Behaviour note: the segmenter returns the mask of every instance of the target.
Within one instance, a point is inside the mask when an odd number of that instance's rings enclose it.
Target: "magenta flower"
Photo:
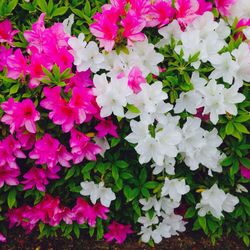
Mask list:
[[[104,238],[109,242],[115,239],[118,244],[122,244],[126,239],[128,234],[132,234],[133,232],[131,229],[131,225],[126,225],[120,224],[114,221],[108,226],[109,232],[104,235]]]
[[[98,110],[96,108],[93,104],[93,103],[95,99],[94,97],[91,89],[82,86],[81,88],[77,87],[73,88],[72,95],[72,96],[69,102],[69,106],[75,113],[75,121],[77,124],[81,124],[86,120],[87,114],[92,115],[92,114],[96,114]]]
[[[121,25],[122,25],[124,29],[123,36],[127,38],[127,42],[129,46],[133,46],[133,42],[144,41],[146,37],[141,31],[145,28],[146,24],[146,21],[139,16],[132,10],[130,10],[127,14],[125,18],[121,21]]]
[[[49,114],[49,118],[52,119],[53,123],[57,125],[61,125],[62,127],[63,132],[68,132],[73,128],[76,116],[73,107],[72,109],[69,105],[60,95],[61,88],[59,87],[56,87],[52,88],[44,88],[44,93],[45,99],[41,101],[40,105],[44,108],[52,111]]]
[[[7,240],[5,236],[1,233],[0,234],[0,242],[7,242]]]
[[[133,67],[129,73],[128,78],[128,83],[129,87],[133,90],[133,92],[137,94],[138,93],[142,90],[141,89],[140,85],[146,83],[146,79],[143,76],[141,71],[137,66]]]
[[[61,72],[62,72],[68,68],[72,69],[71,68],[74,61],[74,58],[72,54],[64,47],[59,49],[58,49],[56,53],[53,56],[54,63],[59,67]]]
[[[204,121],[207,122],[210,120],[210,114],[203,114],[204,108],[205,107],[199,107],[201,108],[197,108],[197,112],[194,116],[199,118]]]
[[[5,67],[7,66],[7,60],[10,55],[12,55],[12,48],[8,49],[4,46],[0,46],[0,58],[1,56],[0,65],[0,70],[1,72],[4,68]]]
[[[54,217],[56,221],[60,221],[62,220],[67,224],[72,224],[75,217],[74,213],[72,212],[70,208],[65,207],[61,207],[59,212],[54,215]]]
[[[34,187],[36,187],[39,191],[44,192],[45,192],[45,186],[50,182],[48,182],[45,169],[41,169],[34,167],[33,167],[25,174],[24,174],[23,178],[27,180],[25,180],[20,183],[24,184],[23,190],[26,190],[31,189]]]
[[[35,145],[36,137],[34,133],[29,133],[25,128],[21,128],[16,131],[16,137],[20,143],[23,150],[29,150],[33,147],[34,143]]]
[[[15,102],[13,98],[10,98],[9,100],[1,104],[2,109],[3,109],[6,114],[2,117],[1,121],[5,123],[6,124],[10,125],[10,132],[13,134],[14,131],[19,129],[20,128],[25,127],[29,133],[36,133],[36,126],[35,122],[39,120],[40,119],[40,115],[38,111],[36,111],[35,106],[31,100],[30,99],[26,99],[19,103]]]
[[[102,203],[97,202],[93,207],[93,208],[95,212],[96,216],[104,220],[107,220],[108,218],[107,214],[105,214],[109,212],[109,208],[106,207],[101,204]]]
[[[221,14],[225,16],[229,16],[230,7],[237,1],[235,0],[215,0],[215,3],[216,7]]]
[[[63,166],[68,167],[70,166],[68,161],[72,159],[71,155],[67,152],[66,148],[62,145],[60,145],[59,141],[51,136],[51,135],[46,133],[44,136],[35,143],[35,148],[29,153],[29,157],[36,160],[36,164],[47,164],[48,168],[50,168],[54,174],[55,173],[56,173],[57,166],[56,166],[58,162]]]
[[[240,167],[241,175],[246,178],[249,179],[250,179],[250,169],[247,168],[241,165]]]
[[[12,25],[10,21],[9,20],[5,20],[2,22],[0,22],[0,43],[2,43],[6,42],[11,45],[12,45],[14,35],[18,33],[20,31],[16,30],[12,30]]]
[[[84,158],[88,159],[86,160],[95,161],[96,159],[96,154],[98,154],[102,152],[102,149],[97,145],[92,142],[90,142],[90,138],[84,134],[79,131],[75,130],[77,129],[72,129],[71,132],[70,147],[72,148],[71,152],[73,156],[73,161],[76,165],[77,164],[83,161]]]
[[[101,120],[101,121],[97,126],[96,124],[95,128],[98,132],[97,135],[99,138],[103,138],[104,137],[108,134],[112,135],[114,137],[118,138],[118,135],[116,130],[117,128],[117,126],[113,124],[112,120],[110,119],[108,120]]]
[[[0,188],[3,187],[4,183],[10,186],[15,186],[19,184],[19,182],[17,178],[20,174],[20,172],[19,168],[12,168],[7,165],[3,165],[1,166],[0,167]]]
[[[12,79],[18,79],[19,77],[24,78],[25,78],[27,71],[27,64],[26,59],[23,55],[20,49],[17,49],[14,53],[14,54],[9,56],[7,59],[7,70],[8,68],[7,77],[8,77]]]
[[[172,4],[171,1],[167,2],[163,0],[158,0],[152,5],[151,12],[152,13],[151,16],[153,13],[153,20],[149,23],[151,23],[151,26],[158,26],[159,28],[163,26],[168,24],[173,18],[175,13],[175,9],[173,8],[171,4]]]
[[[112,8],[103,11],[103,13],[98,13],[94,15],[95,22],[94,23],[90,25],[90,30],[93,35],[100,41],[100,47],[105,47],[103,48],[107,51],[111,51],[114,46],[116,37],[117,37],[118,27],[117,23],[119,15],[116,9],[112,7]]]

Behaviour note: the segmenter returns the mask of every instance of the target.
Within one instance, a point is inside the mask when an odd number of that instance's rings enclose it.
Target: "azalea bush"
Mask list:
[[[213,1],[197,0],[137,0],[83,1],[78,0],[60,1],[46,0],[22,1],[12,0],[7,3],[0,0],[0,132],[0,241],[7,242],[10,228],[22,227],[27,234],[37,229],[42,237],[61,235],[68,237],[81,237],[82,233],[87,232],[98,239],[123,243],[128,235],[138,235],[140,240],[153,246],[162,240],[186,231],[203,231],[214,242],[223,235],[232,234],[242,239],[247,246],[250,241],[250,197],[248,192],[250,185],[249,133],[250,31],[250,6],[248,0],[217,0]]]

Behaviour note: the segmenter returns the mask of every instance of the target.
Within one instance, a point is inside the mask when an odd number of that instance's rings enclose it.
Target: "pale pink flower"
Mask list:
[[[3,165],[1,166],[0,167],[0,188],[3,187],[4,183],[10,186],[15,186],[19,184],[19,182],[17,178],[20,174],[20,172],[19,168],[12,168],[7,165]]]
[[[219,13],[225,16],[229,16],[230,8],[236,1],[237,0],[215,0],[215,4],[217,9],[218,9]]]
[[[70,147],[72,148],[71,152],[73,156],[73,162],[76,164],[80,163],[86,158],[87,160],[94,161],[96,160],[96,155],[102,152],[102,149],[97,145],[90,141],[90,138],[84,134],[79,131],[75,130],[77,129],[73,129],[71,130]]]
[[[129,73],[128,78],[128,83],[129,87],[133,90],[133,92],[137,94],[138,93],[142,90],[141,89],[140,85],[146,83],[146,79],[143,77],[142,72],[137,66],[133,67]]]
[[[39,191],[44,192],[45,192],[45,187],[49,182],[47,179],[46,173],[45,169],[41,169],[34,167],[32,167],[28,172],[23,175],[23,177],[25,180],[20,183],[24,184],[23,189],[24,190],[32,189],[32,188],[36,187]]]
[[[93,35],[100,41],[100,47],[105,47],[103,48],[107,51],[111,51],[114,46],[116,37],[117,37],[118,27],[117,23],[119,15],[117,11],[114,7],[109,8],[111,9],[105,10],[104,9],[103,13],[98,13],[94,15],[94,19],[95,21],[94,23],[90,25],[90,30]]]
[[[108,226],[109,232],[104,235],[104,238],[109,242],[115,239],[118,244],[122,244],[126,239],[128,234],[132,234],[133,232],[131,229],[131,225],[126,225],[120,224],[114,221]]]
[[[142,32],[142,31],[146,25],[146,21],[139,16],[132,10],[131,9],[123,20],[122,18],[121,24],[123,27],[124,29],[123,36],[128,39],[127,40],[128,45],[131,46],[133,45],[133,42],[144,41],[146,37]]]
[[[17,79],[20,77],[24,78],[26,76],[27,70],[27,63],[26,59],[23,55],[20,49],[17,49],[14,53],[14,54],[9,56],[7,59],[7,70],[8,68],[7,77],[8,77],[12,79]]]
[[[95,129],[98,131],[97,136],[100,138],[102,138],[109,134],[112,135],[112,136],[117,138],[118,136],[116,129],[117,129],[117,128],[116,124],[115,126],[111,119],[106,120],[102,119],[104,120],[101,120],[99,124],[95,126]]]
[[[0,22],[0,43],[4,43],[5,42],[11,45],[14,45],[12,44],[14,35],[18,33],[19,32],[18,30],[14,30],[12,29],[12,25],[10,21],[8,20],[3,20],[5,21]]]
[[[4,46],[0,46],[0,58],[1,56],[0,65],[0,70],[1,72],[4,68],[5,67],[7,66],[7,60],[10,55],[12,55],[12,48],[9,48],[9,49]]]

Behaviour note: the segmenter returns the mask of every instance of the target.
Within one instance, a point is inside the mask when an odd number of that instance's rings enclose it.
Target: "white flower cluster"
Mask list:
[[[203,114],[209,114],[211,122],[217,124],[220,115],[228,113],[233,115],[237,115],[237,108],[235,104],[240,103],[245,99],[244,95],[238,92],[239,86],[235,84],[229,88],[225,88],[224,84],[217,84],[215,80],[213,79],[207,82],[204,78],[200,78],[198,73],[194,72],[191,79],[194,88],[190,91],[181,93],[179,99],[177,99],[176,104],[174,108],[175,113],[180,113],[185,110],[192,114],[196,114],[198,108],[204,107]],[[250,58],[250,50],[249,52],[249,60]],[[220,69],[218,67],[215,71]]]
[[[90,196],[90,199],[93,204],[97,204],[96,203],[99,198],[101,203],[103,206],[109,207],[111,203],[112,200],[115,200],[116,197],[114,192],[113,192],[111,188],[106,188],[105,189],[103,181],[98,184],[95,184],[92,180],[91,182],[85,181],[86,182],[81,182],[81,185],[82,189],[80,192],[81,195],[86,196]]]
[[[168,238],[174,235],[178,235],[178,232],[184,232],[186,222],[183,221],[181,216],[174,213],[174,209],[180,206],[181,196],[189,192],[190,188],[189,186],[185,184],[185,180],[171,179],[166,178],[165,183],[162,189],[161,197],[162,198],[158,199],[154,196],[147,199],[141,199],[140,202],[143,205],[142,210],[146,212],[146,216],[139,217],[138,222],[142,224],[140,235],[143,242],[148,242],[151,238],[155,243],[159,243],[163,238]],[[149,210],[153,211],[153,215],[151,217]],[[170,197],[168,199],[167,195]]]
[[[200,216],[204,216],[208,213],[210,212],[213,216],[219,219],[222,215],[223,216],[222,212],[224,211],[229,213],[233,212],[235,206],[239,203],[239,199],[235,196],[232,195],[228,193],[227,194],[221,189],[219,189],[217,184],[214,184],[211,188],[202,192],[202,198],[200,202],[196,205],[196,209],[199,209],[198,214]]]

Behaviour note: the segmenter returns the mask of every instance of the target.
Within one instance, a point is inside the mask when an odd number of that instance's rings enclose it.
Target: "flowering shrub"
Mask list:
[[[59,232],[66,237],[74,236],[79,237],[81,230],[87,230],[91,236],[122,244],[129,234],[139,234],[142,241],[152,245],[186,230],[187,226],[194,231],[201,230],[214,242],[224,234],[236,234],[248,246],[250,241],[250,199],[248,191],[250,185],[249,132],[250,32],[250,6],[247,0],[217,0],[213,1],[197,0],[135,0],[85,1],[76,0],[66,1],[22,1],[12,0],[7,4],[0,0],[1,21],[0,26],[0,130],[0,185],[1,189],[0,206],[0,241],[6,242],[9,228],[20,225],[28,234],[37,227],[41,237],[55,235]]]

